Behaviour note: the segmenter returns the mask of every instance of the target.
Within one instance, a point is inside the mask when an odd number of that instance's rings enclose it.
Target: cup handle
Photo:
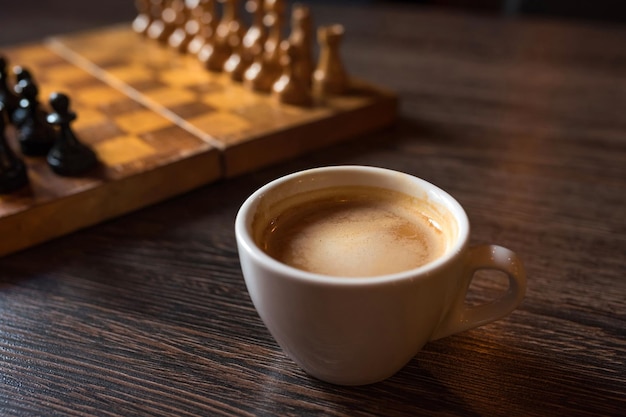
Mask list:
[[[456,299],[449,313],[436,330],[430,340],[434,340],[477,327],[481,326],[504,317],[513,311],[521,302],[524,297],[526,289],[526,275],[523,265],[516,254],[508,249],[497,245],[482,245],[470,249],[467,255],[462,290]],[[507,290],[502,296],[484,304],[476,306],[465,306],[465,299],[475,272],[485,269],[497,270],[505,273],[509,279],[509,285]]]

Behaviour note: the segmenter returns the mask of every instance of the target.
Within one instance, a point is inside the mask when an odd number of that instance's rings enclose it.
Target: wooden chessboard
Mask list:
[[[22,46],[2,51],[12,65],[20,65],[29,69],[38,83],[42,104],[53,91],[68,93],[78,117],[73,126],[78,136],[95,150],[101,163],[98,169],[86,176],[75,178],[60,177],[52,173],[43,158],[23,157],[29,170],[30,186],[17,192],[0,196],[0,256],[5,255],[157,202],[205,184],[251,171],[392,124],[396,116],[397,100],[394,94],[355,80],[349,93],[338,97],[318,98],[311,108],[303,108],[278,103],[269,96],[249,91],[223,74],[207,72],[194,57],[181,54],[133,32],[127,24],[79,34],[51,38],[40,44]],[[6,132],[10,145],[18,151],[14,131],[10,126]]]

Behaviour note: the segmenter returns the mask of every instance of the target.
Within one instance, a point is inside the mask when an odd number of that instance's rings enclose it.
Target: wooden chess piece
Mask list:
[[[0,102],[3,106],[6,113],[9,121],[13,120],[15,111],[19,108],[19,97],[13,92],[9,86],[8,77],[8,72],[7,70],[8,62],[6,58],[0,55]]]
[[[164,24],[162,20],[162,15],[164,10],[169,4],[171,0],[150,0],[150,6],[149,11],[150,15],[148,18],[149,22],[148,25],[142,33],[144,35],[152,39],[157,39],[160,34],[164,28]]]
[[[299,53],[294,70],[298,75],[299,78],[304,79],[309,87],[312,85],[312,78],[314,69],[313,48],[313,24],[310,9],[302,4],[294,4],[292,11],[291,32],[288,39],[290,44],[294,46]]]
[[[280,49],[280,45],[282,40],[282,31],[284,24],[284,18],[285,6],[283,0],[266,0],[264,6],[266,13],[264,17],[264,23],[270,29],[264,46],[264,61],[265,72],[269,73],[276,79],[280,74],[281,70],[280,59],[282,54]]]
[[[190,42],[200,33],[201,25],[201,20],[205,11],[202,6],[203,0],[184,0],[186,19],[182,26],[176,28],[168,40],[169,45],[181,53],[187,53]]]
[[[188,45],[187,50],[190,54],[198,55],[204,45],[212,43],[214,39],[217,25],[218,23],[215,4],[215,0],[200,0],[199,4],[191,10],[192,21],[196,21],[198,26],[197,31]],[[187,28],[190,32],[195,30],[193,28],[194,24],[192,23]]]
[[[38,88],[32,79],[27,78],[19,82],[16,87],[16,91],[20,93],[21,98],[19,102],[19,107],[13,115],[13,120],[18,129],[17,137],[23,154],[35,156],[40,155],[46,155],[54,143],[55,139],[53,130],[46,122],[46,113],[41,107],[38,98],[39,93]]]
[[[283,0],[265,0],[264,6],[265,14],[263,21],[265,26],[269,28],[269,33],[261,51],[258,51],[253,63],[244,74],[244,85],[249,88],[255,91],[269,93],[272,89],[274,82],[280,77],[282,70],[280,62],[281,53],[280,49],[280,45],[282,38],[282,29],[284,18],[284,4]],[[261,56],[257,55],[260,52]]]
[[[300,106],[311,106],[312,100],[308,83],[308,79],[296,71],[299,54],[297,50],[298,47],[286,40],[281,43],[281,49],[282,53],[281,62],[283,72],[279,79],[274,84],[272,90],[272,97],[279,102],[289,104]]]
[[[138,12],[137,16],[135,18],[132,23],[132,29],[136,32],[140,34],[145,35],[148,28],[153,21],[152,4],[152,0],[135,0],[135,6]]]
[[[187,53],[188,43],[192,40],[192,36],[187,31],[187,24],[192,25],[196,22],[191,16],[191,11],[193,7],[195,7],[199,0],[184,0],[183,3],[182,15],[180,18],[181,24],[177,25],[167,40],[168,45],[181,53]]]
[[[252,50],[254,58],[253,62],[244,73],[243,85],[254,91],[263,92],[270,92],[273,84],[275,80],[273,76],[267,72],[263,72],[264,64],[264,59],[263,50],[260,45],[256,45]]]
[[[264,5],[265,16],[264,17],[264,23],[269,29],[269,33],[265,45],[265,51],[273,54],[280,55],[280,46],[282,35],[282,29],[284,21],[284,16],[285,6],[283,0],[265,0]]]
[[[339,50],[341,41],[344,35],[344,26],[337,24],[320,28],[318,30],[318,41],[320,45],[320,56],[318,65],[314,73],[314,91],[319,94],[323,95],[330,94],[334,95],[343,93],[349,88],[349,78],[341,60]]]
[[[53,93],[50,97],[50,105],[54,111],[47,118],[48,123],[58,127],[58,135],[54,145],[47,156],[47,160],[48,164],[57,175],[70,176],[79,175],[88,171],[95,167],[98,163],[95,153],[88,147],[79,141],[72,129],[70,125],[77,117],[75,113],[70,110],[70,100],[65,94],[59,93]]]
[[[148,36],[162,43],[167,43],[169,38],[176,29],[177,28],[182,26],[187,19],[185,11],[186,10],[184,0],[170,0],[164,2],[165,6],[162,10],[160,19],[154,20],[148,29]]]
[[[17,190],[27,185],[29,181],[25,164],[13,151],[8,144],[5,135],[5,110],[4,106],[0,101],[0,194],[6,194]]]
[[[263,20],[264,15],[263,4],[263,0],[248,0],[245,6],[248,13],[252,14],[253,18],[251,25],[245,34],[239,46],[226,62],[224,65],[224,71],[229,74],[234,81],[242,81],[245,72],[249,66],[253,63],[255,51],[262,50],[262,46],[265,41],[267,36]]]
[[[243,24],[239,17],[238,0],[218,0],[223,6],[223,13],[222,18],[218,24],[216,29],[216,33],[212,44],[208,44],[204,45],[198,55],[200,60],[208,70],[218,72],[222,71],[225,63],[232,53],[233,47],[237,47],[240,43],[245,31]]]

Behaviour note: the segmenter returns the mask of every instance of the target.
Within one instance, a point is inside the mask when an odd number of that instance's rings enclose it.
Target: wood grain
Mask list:
[[[405,416],[621,416],[626,408],[626,220],[623,214],[626,203],[626,48],[626,29],[560,22],[509,20],[459,14],[450,15],[411,6],[388,4],[370,7],[313,7],[316,23],[341,21],[346,27],[346,63],[351,72],[400,92],[402,120],[397,127],[190,192],[180,197],[0,260],[0,410],[7,415],[78,415]],[[473,243],[495,242],[513,249],[524,259],[528,274],[528,295],[520,308],[501,321],[428,344],[400,373],[382,383],[356,388],[335,387],[309,378],[280,351],[263,326],[250,301],[240,274],[232,224],[238,207],[248,195],[271,179],[303,168],[333,164],[369,164],[407,171],[445,188],[465,206],[472,224]],[[484,300],[501,288],[498,277],[480,276],[473,285],[472,301]]]

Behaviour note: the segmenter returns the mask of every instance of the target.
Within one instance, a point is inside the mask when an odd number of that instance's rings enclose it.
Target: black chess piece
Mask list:
[[[36,85],[33,76],[29,70],[21,66],[15,66],[13,69],[13,73],[15,77],[16,83],[15,81],[14,91],[17,98],[21,95],[23,86],[26,85],[21,81],[25,80],[29,80]],[[19,97],[18,99],[18,106],[17,108],[10,117],[10,122],[19,130],[22,124],[26,120],[28,111],[24,109],[19,108]]]
[[[15,66],[13,69],[13,73],[15,77],[16,81],[16,84],[25,79],[34,80],[32,74],[27,68],[20,66]]]
[[[65,94],[59,93],[53,93],[50,97],[50,105],[55,111],[47,116],[47,122],[58,127],[57,140],[47,156],[47,162],[54,172],[60,175],[68,176],[79,175],[95,167],[98,163],[96,155],[91,149],[79,141],[69,124],[77,118],[76,113],[70,110],[70,100]]]
[[[7,69],[8,62],[4,56],[0,56],[0,103],[2,103],[4,107],[5,111],[8,115],[8,120],[11,121],[14,113],[18,109],[19,97],[9,88]]]
[[[5,112],[4,105],[0,102],[0,194],[10,193],[19,189],[27,185],[29,180],[27,174],[26,167],[23,161],[17,157],[7,143],[5,135]]]
[[[23,154],[34,156],[46,155],[54,144],[55,140],[55,136],[53,128],[46,121],[47,113],[42,109],[38,100],[38,88],[32,79],[27,78],[20,81],[16,86],[16,90],[20,93],[21,97],[19,103],[19,107],[13,115],[13,121],[18,130],[18,138]]]

